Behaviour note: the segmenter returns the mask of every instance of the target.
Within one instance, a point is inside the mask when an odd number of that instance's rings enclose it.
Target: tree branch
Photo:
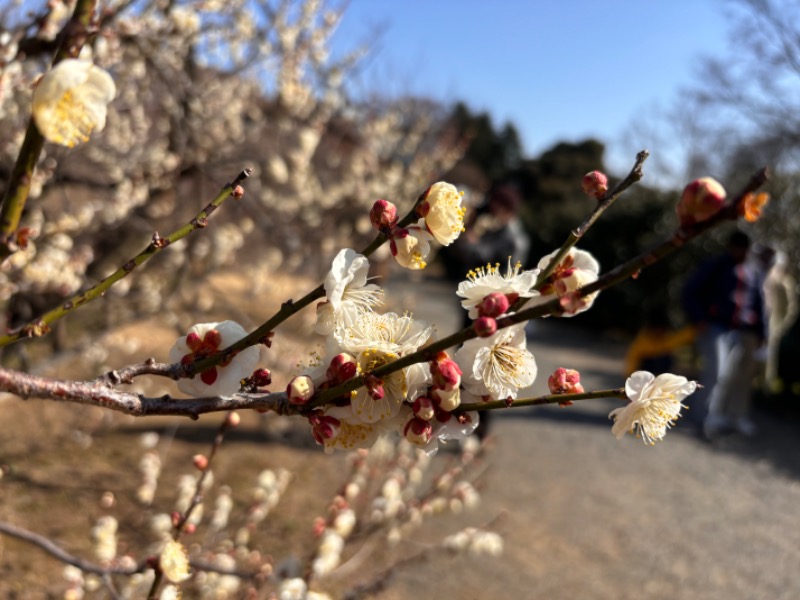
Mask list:
[[[235,189],[253,172],[247,167],[231,182],[222,187],[222,191],[186,225],[163,238],[156,231],[149,245],[113,273],[96,285],[74,296],[56,308],[22,326],[14,332],[0,337],[0,347],[6,346],[22,339],[46,335],[50,330],[50,324],[67,315],[82,306],[103,295],[109,288],[157,253],[187,236],[194,231],[207,227],[209,216],[230,197]]]

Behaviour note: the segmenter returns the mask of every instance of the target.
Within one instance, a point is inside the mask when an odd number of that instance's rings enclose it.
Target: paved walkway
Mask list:
[[[482,516],[470,518],[471,525],[506,510],[508,514],[500,527],[506,539],[506,553],[502,560],[458,558],[453,562],[439,561],[398,576],[397,585],[382,598],[414,598],[624,599],[796,600],[800,592],[800,422],[757,413],[760,435],[752,440],[729,438],[713,445],[700,440],[685,427],[670,432],[664,441],[650,448],[631,436],[619,442],[611,434],[607,415],[618,401],[581,402],[570,408],[548,407],[507,411],[493,421],[496,446],[488,475]],[[579,369],[588,389],[620,386],[624,346],[554,319],[538,323],[529,345],[540,367],[534,393],[546,392],[546,378],[558,365]],[[449,286],[437,283],[411,284],[398,281],[387,285],[392,298],[424,298],[412,307],[416,316],[437,323],[441,335],[450,333],[460,320]]]

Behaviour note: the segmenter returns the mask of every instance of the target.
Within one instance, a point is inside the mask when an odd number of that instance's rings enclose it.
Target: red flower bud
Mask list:
[[[608,178],[604,173],[595,170],[584,175],[582,182],[582,190],[588,195],[597,199],[602,199],[608,190]]]
[[[207,457],[201,454],[198,454],[193,457],[193,463],[196,468],[201,471],[205,471],[208,468],[209,462]]]
[[[584,389],[580,383],[580,375],[578,371],[570,369],[558,368],[553,373],[548,379],[548,386],[551,394],[560,394],[583,393]]]
[[[462,371],[456,362],[451,359],[445,354],[445,358],[441,358],[431,362],[431,371],[434,385],[440,389],[444,389],[449,391],[460,386]]]
[[[272,382],[271,373],[268,369],[261,368],[254,371],[251,377],[253,384],[258,387],[264,387],[268,385]]]
[[[722,185],[709,177],[694,180],[685,187],[676,209],[681,226],[688,226],[708,219],[718,212],[724,203],[726,197],[726,193]]]
[[[357,363],[355,357],[347,353],[341,353],[333,357],[327,370],[326,375],[328,381],[335,385],[337,385],[354,377],[357,371]]]
[[[498,292],[492,292],[485,297],[476,307],[480,316],[497,317],[501,315],[507,311],[510,305],[509,301],[505,294]]]
[[[420,396],[413,402],[412,409],[416,417],[429,422],[435,415],[435,407],[431,398],[424,396]]]
[[[395,226],[398,221],[396,206],[392,203],[382,199],[375,202],[370,212],[370,221],[376,229],[387,229]]]
[[[424,445],[428,443],[432,437],[433,431],[432,424],[428,421],[415,417],[407,422],[404,428],[403,435],[409,441],[418,445]]]
[[[481,316],[473,322],[473,328],[479,337],[488,337],[497,332],[497,324],[494,318],[486,316]]]

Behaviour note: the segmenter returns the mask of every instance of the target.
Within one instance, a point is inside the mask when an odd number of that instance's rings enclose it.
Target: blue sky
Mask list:
[[[631,125],[637,120],[645,120],[643,130],[654,126],[658,107],[668,108],[675,103],[679,89],[692,83],[700,55],[725,53],[727,25],[724,0],[350,0],[334,42],[342,47],[366,43],[374,48],[358,85],[392,94],[418,93],[447,102],[463,98],[473,109],[490,111],[498,125],[508,119],[518,126],[527,155],[533,156],[560,140],[574,141],[593,136],[607,142],[607,158],[611,172],[622,172],[632,163],[634,148],[648,147],[656,158],[659,149],[652,147],[654,140]]]

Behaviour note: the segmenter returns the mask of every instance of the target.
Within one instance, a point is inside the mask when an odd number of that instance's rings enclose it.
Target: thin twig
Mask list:
[[[569,394],[550,394],[537,397],[526,398],[511,400],[501,400],[466,404],[462,404],[450,412],[457,413],[471,411],[481,411],[523,407],[528,406],[539,406],[553,404],[558,404],[570,401],[576,401],[597,399],[604,398],[626,398],[625,388],[614,388],[616,389],[601,390],[589,392]]]
[[[597,220],[616,200],[626,189],[643,178],[643,165],[650,153],[646,150],[642,150],[637,154],[635,163],[629,174],[610,191],[603,196],[591,214],[577,229],[573,230],[548,265],[538,276],[534,289],[540,289],[573,246],[578,243],[585,234]]]
[[[0,521],[0,533],[28,542],[40,548],[61,562],[74,566],[84,572],[99,575],[131,575],[142,572],[148,568],[144,562],[133,567],[102,566],[69,554],[49,539],[43,536],[8,523]]]
[[[232,182],[225,185],[217,196],[187,224],[163,238],[156,231],[147,247],[98,284],[74,296],[59,306],[40,317],[31,321],[14,332],[0,337],[0,348],[25,338],[42,336],[50,331],[50,324],[88,303],[102,296],[109,288],[157,253],[194,232],[207,226],[209,217],[230,197],[235,189],[251,174],[252,170],[246,167]]]

